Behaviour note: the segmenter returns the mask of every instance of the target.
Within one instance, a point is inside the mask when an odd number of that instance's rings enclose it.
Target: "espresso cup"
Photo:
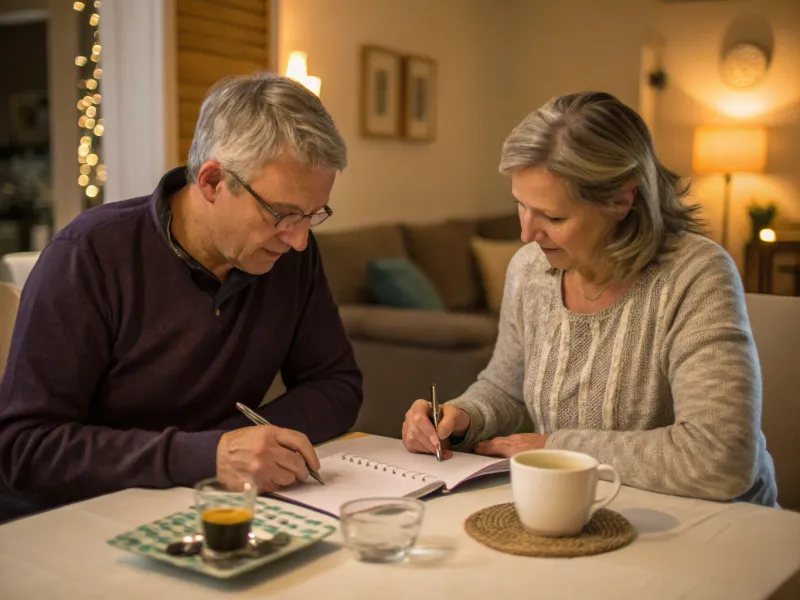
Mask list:
[[[213,558],[223,558],[245,548],[249,543],[256,502],[257,490],[255,483],[247,479],[233,483],[225,483],[213,477],[199,482],[195,487],[195,503],[198,520],[198,526],[203,536],[203,555]]]
[[[621,483],[618,472],[611,465],[603,464],[585,454],[571,451],[542,449],[520,452],[511,458],[511,480],[513,497],[516,511],[524,528],[537,535],[556,537],[577,535],[589,521],[595,512],[609,504],[618,494]],[[606,473],[613,476],[612,488],[609,494],[601,499],[595,499],[600,473]]]

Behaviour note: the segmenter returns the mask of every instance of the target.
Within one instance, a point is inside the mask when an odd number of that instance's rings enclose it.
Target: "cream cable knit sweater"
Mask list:
[[[471,426],[461,447],[470,448],[481,440],[513,433],[520,425],[526,409],[537,432],[550,434],[546,447],[581,451],[617,468],[624,484],[658,492],[717,500],[740,499],[771,506],[776,505],[774,470],[761,429],[761,382],[757,356],[748,321],[740,278],[732,261],[722,248],[702,236],[687,234],[677,239],[673,250],[648,269],[618,302],[601,312],[588,315],[572,313],[563,306],[561,290],[562,271],[551,268],[537,244],[527,244],[513,258],[507,272],[497,343],[490,363],[463,395],[450,402],[471,414]]]

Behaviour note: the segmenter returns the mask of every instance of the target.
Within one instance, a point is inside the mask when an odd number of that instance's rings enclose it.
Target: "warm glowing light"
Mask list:
[[[94,185],[89,185],[86,189],[86,196],[92,198],[96,197],[99,191],[99,189]]]
[[[95,105],[99,105],[101,102],[102,97],[101,94],[97,93],[91,97],[92,101]]]
[[[297,81],[302,84],[316,95],[319,96],[321,87],[321,78],[307,75],[307,53],[302,51],[291,51],[286,70],[286,76]]]
[[[96,89],[98,86],[97,81],[93,79],[88,79],[86,82],[86,88],[92,90]]]
[[[97,155],[95,154],[89,154],[86,158],[86,163],[91,166],[94,166],[98,164],[99,160]]]
[[[314,76],[306,76],[304,80],[301,83],[316,95],[319,96],[321,89],[321,78]]]
[[[290,54],[286,71],[286,76],[293,79],[300,81],[307,76],[307,53],[300,51],[292,51]]]
[[[776,241],[776,233],[773,229],[765,228],[760,230],[759,235],[759,239],[764,242],[770,243]]]
[[[99,44],[94,44],[92,48],[92,53],[95,54],[100,54],[101,52],[101,45]]]
[[[85,157],[90,153],[90,149],[88,145],[80,145],[78,151],[79,156]]]
[[[85,115],[83,115],[79,118],[78,122],[78,126],[81,128],[84,128],[86,124],[87,118]]]
[[[93,106],[89,106],[85,111],[87,116],[91,118],[96,116],[96,108]]]
[[[93,132],[96,136],[101,137],[105,131],[103,125],[99,125],[99,124],[94,127]]]
[[[86,164],[82,164],[79,170],[82,175],[89,175],[91,172],[91,167]]]
[[[89,177],[85,174],[81,174],[78,179],[78,182],[80,186],[84,187],[88,185],[89,181]]]
[[[86,95],[82,100],[85,106],[87,107],[92,105],[93,104],[93,100],[92,96]]]
[[[77,56],[75,59],[75,64],[78,66],[83,66],[87,64],[87,58],[84,56]]]
[[[766,131],[762,128],[752,127],[748,128],[700,127],[695,130],[693,153],[693,172],[699,173],[763,172],[766,164]]]
[[[86,161],[85,157],[81,156],[79,156],[78,159],[78,163],[82,165],[86,163]]]
[[[101,79],[102,77],[102,69],[100,68],[95,68],[93,72],[93,77],[96,79]]]
[[[74,10],[79,11],[79,12],[84,10],[85,6],[86,5],[82,2],[76,1],[73,5]]]
[[[101,6],[101,1],[99,0],[95,0],[94,3],[94,7],[96,8],[100,8]]]
[[[90,20],[89,22],[91,26],[96,26],[99,24],[99,20],[100,20],[99,14],[95,13],[91,15]]]
[[[95,119],[91,118],[88,118],[85,123],[85,128],[88,129],[93,129],[95,125]]]
[[[77,109],[80,111],[84,110],[86,107],[86,106],[83,99],[82,99],[77,102]]]
[[[746,98],[738,97],[730,97],[728,98],[721,98],[716,104],[721,112],[735,118],[747,119],[759,116],[768,112],[769,108],[766,99],[755,97]]]
[[[80,141],[80,145],[92,146],[91,145],[91,137],[87,136],[83,136]]]
[[[90,55],[90,60],[96,63],[99,62],[100,56],[99,54],[94,53]]]

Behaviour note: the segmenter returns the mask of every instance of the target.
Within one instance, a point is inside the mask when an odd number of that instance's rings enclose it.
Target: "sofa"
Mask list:
[[[476,378],[489,361],[496,341],[500,292],[508,261],[521,244],[519,219],[516,214],[493,217],[452,220],[425,225],[405,224],[378,225],[346,231],[315,234],[332,291],[364,377],[365,401],[354,430],[399,438],[403,416],[415,398],[429,399],[431,384],[436,383],[438,397],[443,401],[461,394]],[[369,261],[381,258],[409,258],[434,284],[445,310],[402,308],[377,303],[368,281],[367,272]],[[487,278],[492,287],[491,298],[487,297]],[[493,261],[497,265],[491,270],[486,263]]]

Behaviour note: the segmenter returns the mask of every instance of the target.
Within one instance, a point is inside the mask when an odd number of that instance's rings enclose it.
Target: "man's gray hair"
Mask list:
[[[200,168],[205,161],[214,160],[246,180],[287,151],[303,164],[315,169],[330,170],[344,170],[347,162],[346,146],[329,114],[317,96],[294,80],[267,72],[257,72],[252,74],[226,77],[215,83],[208,91],[202,105],[188,156],[187,173],[189,181],[195,182]]]
[[[618,225],[615,238],[608,247],[612,262],[613,276],[621,280],[639,270],[670,248],[670,235],[688,231],[702,233],[704,229],[698,216],[699,206],[682,204],[690,186],[657,159],[650,133],[643,119],[632,109],[610,94],[599,92],[585,92],[555,98],[531,113],[513,130],[504,143],[499,171],[509,174],[531,167],[542,167],[563,178],[572,198],[608,207],[622,187],[634,183],[636,194],[628,216]]]

